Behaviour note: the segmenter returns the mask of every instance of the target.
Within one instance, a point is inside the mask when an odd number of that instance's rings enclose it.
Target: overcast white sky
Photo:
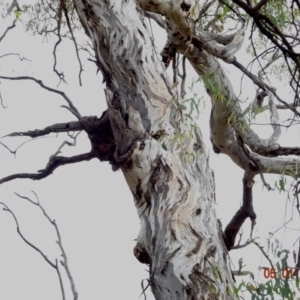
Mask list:
[[[108,164],[94,160],[59,168],[49,178],[35,182],[28,180],[16,180],[0,186],[0,201],[5,203],[16,213],[22,231],[27,238],[41,249],[53,260],[60,255],[54,230],[37,208],[14,195],[14,192],[28,196],[32,195],[32,189],[36,192],[50,216],[57,221],[80,299],[137,299],[141,293],[141,280],[148,278],[147,267],[139,263],[134,257],[132,252],[139,229],[139,222],[131,195],[121,172],[113,172]],[[13,218],[7,213],[0,210],[0,299],[12,300],[21,299],[39,300],[44,299],[60,299],[61,295],[56,273],[42,258],[37,252],[25,245],[17,234]],[[32,82],[12,82],[1,80],[0,91],[7,109],[0,108],[0,136],[16,131],[37,129],[59,122],[74,120],[73,116],[59,105],[66,104],[60,96],[49,93]],[[41,44],[41,37],[32,37],[18,26],[1,42],[0,55],[10,52],[17,52],[32,61],[19,61],[17,57],[0,58],[0,74],[10,76],[28,75],[37,77],[54,88],[58,82],[56,75],[51,71],[53,62],[52,53],[53,42]],[[216,156],[210,148],[208,123],[210,111],[210,104],[206,95],[202,101],[199,123],[216,177],[217,214],[225,227],[240,206],[242,195],[242,180],[243,172],[224,155]],[[82,114],[100,116],[106,107],[101,74],[95,76],[96,67],[88,62],[84,64],[83,87],[78,87],[78,66],[72,44],[59,48],[58,68],[65,73],[68,85],[62,84],[58,87],[65,91]],[[54,153],[66,136],[62,134],[58,138],[51,136],[24,144],[18,151],[15,157],[0,145],[0,177],[19,172],[35,172],[45,167],[50,155]],[[262,243],[269,232],[277,228],[290,218],[292,209],[286,195],[264,190],[258,177],[254,189],[254,203],[257,216],[257,224],[254,234]],[[251,246],[246,249],[232,252],[233,269],[238,266],[237,262],[240,257],[244,258],[245,269],[255,273],[257,281],[263,280],[263,272],[257,270],[258,265],[269,267],[257,248]],[[62,155],[68,156],[89,151],[89,141],[83,132],[77,140],[77,146],[73,148],[64,148]],[[293,251],[292,243],[300,236],[297,230],[279,231],[278,238],[286,243],[286,247]],[[295,126],[280,140],[281,144],[299,145],[299,131]],[[252,100],[255,92],[254,85],[244,78],[242,98]],[[230,66],[225,66],[238,93],[241,74]],[[29,138],[5,138],[0,140],[14,149]],[[0,36],[13,19],[9,16],[1,22]],[[267,137],[272,130],[265,125],[259,132],[260,136]],[[294,213],[294,223],[288,226],[299,230],[298,214]],[[198,83],[194,91],[202,96],[206,94]],[[244,226],[245,240],[251,223],[247,221]],[[68,299],[72,299],[69,287],[65,278]],[[272,184],[277,176],[266,176],[267,180]],[[242,61],[248,58],[241,53],[237,58]],[[161,36],[158,51],[163,45],[165,39]],[[285,96],[285,89],[277,87],[280,94]],[[268,114],[257,121],[268,121]],[[189,68],[190,79],[195,76]],[[154,36],[160,36],[157,31]]]

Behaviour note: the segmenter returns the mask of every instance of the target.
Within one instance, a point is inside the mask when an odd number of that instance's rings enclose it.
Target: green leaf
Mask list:
[[[285,182],[283,177],[282,176],[279,180],[279,187],[281,191],[285,191]]]
[[[250,110],[250,106],[249,106],[243,111],[242,116],[243,118]]]
[[[181,104],[177,107],[181,110],[187,110],[187,107],[185,105]]]
[[[16,17],[16,21],[18,21],[22,13],[20,12],[22,11],[16,10],[14,12]]]
[[[225,5],[224,7],[223,5],[223,11],[219,18],[219,20],[223,20],[226,15],[229,11],[229,7]]]

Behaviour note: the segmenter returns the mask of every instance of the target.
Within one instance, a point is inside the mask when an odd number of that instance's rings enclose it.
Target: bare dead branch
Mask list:
[[[18,53],[7,53],[5,54],[0,56],[0,59],[8,56],[18,56],[21,61],[25,60],[30,61],[32,60],[28,59],[27,58],[22,56]]]
[[[40,203],[38,196],[34,191],[31,192],[35,195],[36,201],[36,202],[31,199],[28,197],[20,195],[17,193],[15,193],[17,196],[28,201],[32,204],[38,207],[49,222],[50,224],[54,226],[58,240],[57,243],[60,249],[62,254],[63,260],[61,263],[64,268],[66,272],[70,282],[71,288],[74,298],[74,300],[78,300],[78,293],[77,293],[75,284],[68,265],[67,261],[68,259],[65,250],[63,246],[60,232],[57,224],[56,221],[51,218],[48,214],[44,208]],[[63,299],[65,298],[64,288],[57,260],[57,258],[54,266],[55,266],[59,278]]]
[[[72,40],[74,44],[75,48],[75,50],[78,62],[79,62],[80,69],[79,72],[79,83],[81,87],[82,85],[81,74],[83,71],[83,69],[80,57],[79,56],[79,52],[77,43],[73,32],[69,17],[65,1],[63,0],[60,1],[63,3],[63,9],[64,13],[67,23],[68,28],[71,34]]]
[[[231,248],[233,249],[230,250],[234,250],[244,248],[251,244],[253,241],[253,239],[247,240],[244,244],[240,244],[241,240],[241,238],[238,243],[238,244]]]
[[[113,168],[113,170],[117,170],[119,166],[114,156],[116,145],[109,118],[107,111],[99,118],[95,116],[83,117],[80,122],[77,121],[64,123],[60,123],[49,126],[41,130],[37,130],[24,132],[14,132],[4,137],[25,136],[29,136],[35,139],[40,138],[44,138],[43,136],[50,133],[57,133],[66,132],[66,133],[84,130],[87,133],[91,143],[92,148],[91,153],[93,153],[93,157],[97,157],[101,161],[109,161]],[[23,174],[13,175],[4,181],[16,179],[17,178],[30,178],[34,180],[37,178],[37,180],[44,178],[44,175],[49,171],[43,170],[43,174]],[[14,151],[1,142],[0,144],[7,149],[10,153],[15,154],[18,149],[24,144],[34,140],[28,140],[23,143]],[[65,164],[65,160],[66,159],[68,160],[72,158],[63,158],[62,164]],[[81,160],[85,160],[84,156]],[[68,161],[66,163],[73,163]],[[62,145],[68,144],[67,142]],[[69,137],[73,138],[75,137],[71,136]],[[79,156],[79,161],[81,161]]]
[[[267,63],[263,66],[261,68],[259,72],[258,71],[258,76],[262,81],[263,77],[263,74],[265,74],[265,71],[276,61],[283,56],[277,52],[279,51],[276,51],[273,56],[268,63]]]
[[[49,91],[60,95],[65,99],[69,106],[70,110],[72,113],[72,114],[76,116],[78,120],[81,120],[81,116],[79,112],[70,99],[65,93],[61,91],[50,87],[45,85],[42,81],[33,77],[27,76],[10,77],[4,76],[0,76],[0,79],[13,80],[30,80],[35,82],[41,86],[43,88]]]
[[[20,196],[24,199],[28,200],[32,203],[38,206],[42,211],[44,215],[53,226],[54,226],[58,240],[57,243],[61,251],[63,259],[64,260],[60,261],[62,266],[64,267],[70,282],[71,288],[74,298],[74,300],[78,300],[78,295],[74,281],[68,265],[68,258],[62,243],[61,235],[57,224],[55,220],[52,220],[45,210],[43,206],[40,203],[39,199],[37,195],[34,191],[31,192],[33,192],[35,196],[37,201],[36,203],[30,199],[30,200],[26,197]]]
[[[4,144],[5,143],[0,142],[1,145],[8,150],[11,154],[15,154],[15,151],[11,150],[9,147]]]
[[[58,261],[56,258],[55,262],[56,270],[59,280],[60,288],[61,288],[62,298],[64,300],[66,300],[65,294],[64,287],[61,274],[59,268]]]
[[[26,141],[22,143],[14,150],[12,150],[4,144],[2,142],[1,144],[12,154],[16,155],[18,150],[24,145],[30,142],[32,142],[39,139],[46,138],[53,138],[51,137],[45,137],[41,136],[41,137],[34,138]]]
[[[295,107],[291,107],[288,103],[279,97],[274,89],[265,83],[261,81],[258,77],[249,71],[241,64],[237,61],[234,61],[232,64],[242,71],[242,72],[246,75],[259,87],[263,90],[266,91],[268,90],[273,93],[273,94],[277,99],[277,100],[283,104],[288,108],[294,112],[297,116],[300,116],[300,114],[296,109]]]
[[[38,129],[30,131],[20,132],[14,132],[4,136],[2,137],[7,137],[28,136],[32,138],[34,138],[46,135],[52,133],[62,133],[67,132],[82,131],[83,129],[82,124],[78,121],[73,121],[64,123],[59,123],[52,125],[48,126],[43,129]]]
[[[58,227],[55,221],[52,222],[54,222],[53,226],[54,225],[57,232],[58,239],[57,244],[58,244],[60,249],[61,249],[63,260],[60,261],[61,265],[65,268],[68,278],[70,282],[71,288],[73,294],[74,300],[77,300],[78,298],[78,294],[76,288],[75,283],[69,268],[68,262],[68,258],[62,245],[62,243],[60,233],[58,229]]]
[[[71,146],[76,146],[76,142],[77,138],[80,133],[79,131],[74,137],[69,135],[69,137],[73,139],[73,143],[72,143],[68,141],[63,141],[63,142],[59,147],[57,150],[51,157],[55,157],[56,156],[60,153],[61,153],[62,148],[66,145]]]
[[[55,169],[61,166],[69,164],[72,164],[84,161],[88,161],[96,157],[94,153],[92,152],[88,152],[90,153],[86,153],[77,155],[71,157],[67,157],[59,156],[51,157],[45,169],[39,170],[38,173],[21,173],[15,174],[5,177],[0,180],[0,184],[16,179],[25,179],[40,180],[52,174]]]
[[[13,216],[15,223],[17,227],[17,232],[24,242],[40,254],[48,264],[54,268],[55,268],[55,264],[49,260],[47,256],[37,247],[26,239],[24,235],[22,233],[20,229],[18,221],[15,215],[12,210],[10,210],[8,206],[5,203],[1,202],[0,203],[0,204],[4,206],[3,210],[7,211],[8,212]]]
[[[2,41],[5,37],[8,32],[16,26],[16,20],[14,20],[11,26],[7,27],[7,28],[3,34],[0,38],[0,44]]]
[[[59,72],[56,68],[57,62],[56,52],[58,47],[62,40],[60,32],[61,28],[62,15],[64,2],[63,0],[60,0],[59,8],[57,12],[57,32],[58,40],[55,44],[53,50],[54,63],[53,66],[53,71],[58,75],[59,79],[65,82],[65,77],[63,72]]]
[[[274,269],[273,263],[272,262],[269,256],[265,251],[263,247],[258,244],[257,242],[253,241],[253,244],[257,246],[265,257],[269,262],[272,269]]]
[[[3,100],[1,93],[0,91],[0,100],[2,108],[4,108],[4,109],[8,107],[4,105]]]

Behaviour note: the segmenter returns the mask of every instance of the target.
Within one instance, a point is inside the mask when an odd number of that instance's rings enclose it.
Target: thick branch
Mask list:
[[[29,131],[21,132],[14,132],[4,136],[5,137],[27,136],[34,138],[47,135],[47,134],[54,133],[71,132],[84,130],[82,125],[81,122],[77,121],[72,121],[70,122],[63,123],[59,123],[52,125],[48,126],[43,129],[38,129]]]
[[[236,213],[232,219],[226,227],[224,231],[224,240],[229,252],[234,246],[236,237],[238,233],[248,216],[251,220],[252,224],[252,230],[255,224],[256,215],[253,208],[253,201],[252,190],[253,182],[252,177],[245,173],[243,180],[243,202],[241,207]]]
[[[88,152],[90,153],[81,154],[70,157],[66,157],[58,156],[51,157],[45,169],[38,171],[38,173],[21,173],[15,174],[5,177],[0,180],[0,184],[16,179],[22,178],[22,179],[26,178],[34,180],[40,180],[52,174],[55,169],[63,165],[76,163],[84,161],[88,161],[96,157],[94,153],[92,152]]]
[[[254,175],[263,172],[268,172],[278,174],[282,174],[283,170],[291,170],[298,175],[299,171],[297,169],[298,160],[284,159],[282,158],[272,159],[268,157],[265,158],[259,155],[272,156],[268,153],[283,155],[291,153],[299,153],[298,148],[282,148],[277,144],[269,145],[269,139],[264,140],[259,138],[259,136],[251,130],[243,116],[241,107],[230,82],[226,74],[214,57],[203,51],[200,51],[188,41],[177,44],[177,50],[188,58],[195,70],[202,78],[212,101],[212,108],[210,124],[211,130],[211,138],[215,151],[226,154],[238,165],[246,171]],[[255,153],[247,156],[238,143],[237,135],[241,136],[245,144],[249,146]],[[253,159],[258,162],[253,164]],[[259,153],[260,155],[254,154]]]
[[[256,161],[260,164],[262,172],[272,174],[290,175],[291,176],[295,178],[300,176],[299,163],[300,165],[300,159],[275,157],[277,158],[265,157],[261,156],[255,153],[252,153],[252,155]],[[299,149],[296,150],[295,153],[299,153]]]
[[[81,117],[81,121],[73,121],[65,123],[59,123],[52,125],[45,127],[47,128],[29,131],[21,132],[14,132],[9,134],[3,137],[29,136],[34,138],[46,135],[50,133],[58,133],[80,131],[84,130],[87,133],[92,145],[92,151],[96,157],[102,161],[108,161],[115,167],[113,168],[118,168],[118,165],[115,159],[114,154],[116,147],[115,139],[112,130],[110,122],[107,111],[105,111],[99,119],[95,116]],[[3,146],[7,148],[8,147],[0,142]],[[10,152],[15,153],[9,149],[8,149]]]

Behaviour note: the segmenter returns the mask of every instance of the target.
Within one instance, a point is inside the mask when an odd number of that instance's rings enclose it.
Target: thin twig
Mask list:
[[[57,62],[56,52],[57,48],[61,42],[62,41],[60,33],[62,17],[63,8],[63,4],[64,0],[60,0],[59,8],[57,12],[57,32],[58,40],[55,44],[53,50],[54,63],[53,66],[53,71],[58,75],[59,79],[65,82],[66,82],[65,79],[64,74],[63,72],[59,72],[56,68]]]
[[[21,61],[25,60],[30,61],[32,60],[25,58],[27,57],[23,57],[18,53],[7,53],[5,54],[0,56],[0,59],[5,57],[8,56],[18,56]]]
[[[66,4],[63,0],[60,1],[64,2],[64,6],[63,9],[64,13],[67,23],[67,25],[71,34],[72,40],[74,44],[75,48],[75,52],[76,52],[77,59],[79,63],[80,68],[79,73],[79,83],[81,87],[82,85],[81,73],[83,72],[83,69],[80,57],[79,56],[78,46],[72,29],[71,23],[69,18],[67,9]]]
[[[182,79],[181,84],[181,97],[183,100],[186,94],[185,88],[186,78],[186,57],[184,56],[182,60],[182,69],[183,73],[181,79]]]
[[[16,25],[16,20],[14,20],[12,25],[8,27],[7,28],[3,34],[0,38],[0,44],[8,32],[9,31],[15,27]]]
[[[0,76],[0,79],[13,80],[30,80],[35,82],[41,86],[43,88],[49,91],[60,95],[65,99],[69,106],[69,110],[70,110],[72,114],[76,116],[78,120],[81,120],[81,116],[79,112],[70,99],[65,93],[57,89],[55,89],[45,85],[42,81],[33,77],[27,76],[10,77],[6,76]]]
[[[32,204],[38,207],[49,222],[50,224],[54,226],[58,240],[57,243],[61,251],[63,259],[63,264],[61,260],[61,263],[64,268],[66,272],[70,282],[71,288],[74,298],[74,300],[78,300],[78,293],[77,293],[75,284],[68,265],[67,261],[68,259],[62,243],[62,241],[59,229],[55,220],[52,219],[48,214],[40,202],[37,194],[33,191],[31,192],[35,195],[36,201],[36,202],[31,199],[28,197],[20,195],[19,194],[15,192],[16,195],[20,198],[24,199],[28,201]],[[65,299],[65,296],[64,287],[63,283],[58,264],[58,260],[56,259],[54,265],[51,261],[51,265],[55,268],[58,275],[59,280],[63,299]],[[17,221],[15,217],[16,223]]]
[[[265,257],[269,262],[272,268],[273,270],[274,268],[273,264],[269,256],[265,251],[263,247],[258,244],[257,242],[253,241],[252,241],[254,245],[256,245],[260,250]]]
[[[55,264],[49,260],[47,256],[37,247],[27,240],[23,234],[22,233],[20,229],[18,221],[15,215],[12,210],[10,210],[8,206],[5,203],[1,202],[0,203],[0,204],[4,206],[3,210],[4,210],[10,213],[13,217],[15,221],[17,228],[17,232],[24,242],[40,254],[48,264],[54,268],[55,268]]]

